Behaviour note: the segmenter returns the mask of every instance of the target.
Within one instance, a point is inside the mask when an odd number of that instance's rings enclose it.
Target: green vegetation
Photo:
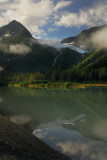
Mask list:
[[[65,48],[58,50],[52,47],[47,46],[43,46],[37,42],[37,40],[33,38],[31,34],[23,25],[16,21],[12,21],[12,22],[5,26],[0,28],[0,35],[5,35],[9,30],[9,33],[13,33],[10,37],[6,38],[5,36],[0,44],[0,84],[18,84],[18,86],[29,86],[27,85],[33,86],[35,85],[36,87],[40,86],[41,88],[44,87],[52,87],[61,88],[66,87],[70,88],[71,87],[73,83],[83,83],[87,84],[94,83],[106,83],[107,81],[107,49],[103,49],[99,48],[92,53],[86,53],[82,54],[74,50],[69,48]],[[29,53],[23,54],[14,53],[10,53],[9,46],[11,44],[24,44],[30,48]],[[87,31],[83,32],[81,33],[83,34],[86,32],[87,36],[90,30]],[[87,43],[88,44],[88,48],[89,48],[93,47],[91,45]],[[82,39],[84,43],[84,38],[82,38]],[[104,27],[103,25],[101,28]],[[75,37],[77,39],[78,39],[78,35],[77,38]],[[92,31],[93,33],[93,28]]]
[[[33,67],[31,63],[30,68],[32,67],[33,72],[29,72],[17,73],[18,72],[12,73],[5,73],[4,70],[0,72],[0,83],[2,84],[6,84],[6,83],[12,86],[19,86],[17,87],[23,86],[39,88],[70,88],[74,86],[82,88],[91,86],[89,85],[92,84],[97,84],[96,86],[99,84],[106,84],[107,80],[107,50],[96,50],[94,53],[90,54],[85,54],[83,55],[83,59],[82,61],[80,57],[80,61],[78,60],[76,60],[80,62],[75,62],[75,64],[71,63],[73,67],[66,69],[65,70],[67,61],[68,62],[67,58],[65,58],[65,55],[70,54],[69,52],[68,54],[68,49],[64,50],[63,49],[64,54],[63,52],[60,58],[60,54],[58,59],[61,59],[61,61],[58,60],[58,61],[55,66],[51,66],[52,63],[52,57],[51,59],[52,53],[50,57],[49,55],[50,53],[49,52],[45,53],[45,55],[41,54],[44,52],[39,53],[43,63],[44,63],[44,56],[48,57],[49,58],[45,60],[47,65],[52,67],[47,66],[47,70],[45,67],[40,71],[35,71],[34,73],[35,67]],[[37,64],[37,68],[39,66],[40,62],[40,60]],[[32,54],[29,60],[29,61],[32,60]],[[51,62],[50,65],[49,65],[48,60],[50,61]],[[39,48],[39,50],[42,50],[44,48]],[[16,70],[16,68],[12,68],[15,70]],[[54,54],[53,52],[53,56],[55,56]],[[72,53],[71,56],[72,57],[73,57]],[[38,55],[37,53],[36,58]],[[71,61],[71,60],[69,61],[70,63]],[[22,68],[21,72],[23,70]],[[69,60],[69,55],[68,58]],[[85,84],[90,84],[88,85]],[[64,60],[63,59],[64,56]]]
[[[100,83],[105,81],[106,83],[107,79],[107,50],[103,50],[105,49],[101,50],[97,50],[93,53],[91,54],[87,57],[81,62],[76,65],[75,65],[70,69],[65,70],[61,71],[63,70],[57,70],[59,69],[54,70],[52,78],[53,82],[54,80],[63,81],[80,82],[93,82],[91,83],[96,82],[100,82]]]
[[[63,89],[78,88],[82,88],[97,87],[107,87],[107,84],[95,84],[97,83],[93,84],[88,84],[82,83],[84,84],[78,83],[64,82],[55,82],[55,83],[43,81],[41,82],[40,80],[38,84],[38,81],[32,84],[27,83],[29,84],[26,83],[11,83],[7,85],[10,87],[22,87],[35,88],[39,88],[52,89],[56,88],[57,89]]]
[[[63,48],[65,49],[61,49],[61,53],[58,57],[54,67],[56,68],[60,68],[60,70],[64,70],[72,67],[75,65],[76,65],[83,60],[82,55],[83,54],[76,52],[78,51],[72,50],[69,48]]]

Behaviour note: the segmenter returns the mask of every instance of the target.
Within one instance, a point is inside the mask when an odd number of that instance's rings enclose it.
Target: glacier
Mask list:
[[[46,45],[51,46],[59,50],[65,48],[69,48],[74,50],[82,54],[85,52],[87,52],[73,45],[75,43],[61,43],[61,41],[59,40],[43,40],[39,39],[39,41],[38,39],[39,43],[45,46],[48,46]]]

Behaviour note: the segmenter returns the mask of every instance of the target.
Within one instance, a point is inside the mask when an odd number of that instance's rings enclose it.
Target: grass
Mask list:
[[[22,83],[11,83],[7,85],[10,87],[21,87],[36,88],[47,88],[45,89],[52,88],[61,88],[59,89],[64,88],[69,88],[67,89],[74,88],[82,88],[97,87],[107,87],[107,83],[80,83],[74,82],[76,83],[72,82],[50,82],[46,83],[38,83],[34,84],[30,83],[32,84],[24,83],[26,84]]]

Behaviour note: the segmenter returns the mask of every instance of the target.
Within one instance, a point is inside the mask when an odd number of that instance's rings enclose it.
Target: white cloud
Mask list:
[[[0,66],[0,72],[2,72],[4,70],[2,66]]]
[[[106,28],[102,29],[103,30],[98,31],[94,34],[92,35],[91,39],[90,39],[97,48],[99,47],[102,48],[107,48],[107,25]]]
[[[47,24],[47,23],[49,19],[50,15],[52,15],[54,6],[53,2],[50,0],[41,0],[37,2],[36,2],[33,0],[14,0],[10,3],[2,3],[1,6],[2,10],[0,16],[0,25],[2,26],[13,20],[13,16],[14,14],[14,19],[20,22],[26,26],[30,31],[36,34],[43,34],[43,30],[39,28]]]
[[[55,6],[54,1],[55,0],[0,0],[0,27],[7,24],[9,22],[13,20],[13,16],[14,14],[14,19],[20,22],[27,27],[30,32],[37,37],[46,36],[46,32],[41,28],[44,27],[47,23],[51,24],[55,23],[56,26],[63,26],[67,27],[78,26],[78,27],[83,25],[90,26],[99,25],[105,23],[107,23],[107,3],[95,4],[93,7],[80,10],[79,9],[79,13],[72,13],[72,11],[68,13],[69,12],[62,12],[61,8],[62,9],[72,4],[72,1],[70,0],[64,1],[66,0],[59,0]],[[51,27],[47,30],[50,32],[57,28]]]
[[[7,32],[4,36],[6,38],[11,36],[11,34]]]
[[[25,55],[29,53],[30,51],[31,53],[31,48],[22,43],[23,44],[17,44],[5,45],[4,43],[0,43],[0,49],[4,51],[3,52],[7,53],[5,54],[9,53],[14,54]],[[31,44],[34,42],[30,42]],[[36,43],[36,42],[35,41],[35,43]]]
[[[0,3],[4,3],[9,1],[8,0],[0,0]]]
[[[31,27],[29,24],[29,28],[30,32],[32,32],[35,36],[36,37],[41,36],[39,35],[46,36],[47,35],[45,31],[44,30],[39,28],[40,27],[33,25],[35,26],[31,25]]]
[[[60,9],[64,8],[70,5],[71,3],[72,5],[72,1],[62,1],[58,2],[54,9],[56,11]]]
[[[20,22],[28,28],[29,30],[30,31],[38,37],[38,36],[40,37],[41,35],[46,36],[46,34],[44,30],[40,28],[42,27],[48,23],[52,20],[53,23],[53,19],[52,19],[56,11],[65,7],[66,7],[72,3],[71,1],[60,1],[55,5],[53,0],[0,0],[0,26],[6,25],[9,22],[13,20],[13,16],[14,14],[14,19]],[[58,11],[57,13],[59,14]]]
[[[21,55],[28,54],[31,50],[31,48],[23,44],[17,44],[13,45],[10,45],[9,48],[9,53],[17,54]]]
[[[80,8],[79,13],[64,13],[55,24],[58,26],[63,26],[67,27],[78,26],[78,27],[84,25],[88,26],[101,25],[103,23],[107,23],[107,3],[100,3],[102,4],[97,4],[95,5],[91,8],[87,8],[83,10],[81,10]]]
[[[0,43],[0,50],[4,51],[6,54],[8,51],[8,46],[3,43]]]
[[[48,32],[50,32],[58,31],[58,28],[54,27],[56,28],[50,28],[49,27]]]

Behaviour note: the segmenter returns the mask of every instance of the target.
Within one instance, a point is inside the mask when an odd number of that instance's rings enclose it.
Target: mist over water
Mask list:
[[[54,148],[68,155],[75,160],[106,160],[107,154],[107,95],[107,88],[100,88],[102,87],[94,88],[83,89],[55,90],[37,89],[17,88],[8,88],[2,87],[0,90],[0,113],[6,116],[13,122],[21,125],[30,130],[35,135],[43,140],[48,144]]]

